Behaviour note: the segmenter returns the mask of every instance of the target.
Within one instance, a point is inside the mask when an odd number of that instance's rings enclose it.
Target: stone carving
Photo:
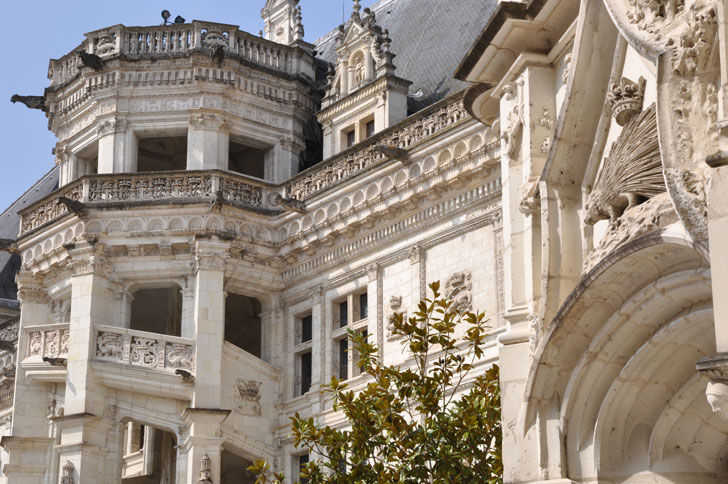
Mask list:
[[[132,337],[130,356],[130,363],[150,367],[157,367],[160,360],[160,345],[157,340],[138,337]]]
[[[261,382],[238,379],[236,382],[235,387],[237,392],[236,396],[237,404],[236,410],[243,415],[252,416],[261,416],[262,412],[262,408],[260,402],[260,392]]]
[[[390,297],[389,306],[391,313],[387,316],[386,323],[387,323],[386,330],[387,340],[392,340],[398,337],[394,333],[394,318],[396,313],[402,313],[404,319],[407,319],[407,311],[400,311],[402,304],[402,295],[394,295]]]
[[[81,200],[82,188],[80,184],[76,184],[58,191],[53,197],[39,204],[34,205],[31,211],[25,213],[21,217],[21,236],[38,227],[58,218],[68,213],[67,206],[57,202],[58,198],[62,196],[77,201]]]
[[[541,116],[538,120],[538,126],[548,129],[552,129],[554,124],[553,116],[552,118],[549,108],[544,108]]]
[[[71,461],[67,461],[62,467],[62,471],[61,484],[75,484],[74,473],[74,466]]]
[[[728,420],[728,382],[721,380],[716,381],[711,381],[707,384],[706,393],[707,400],[713,411],[722,418]]]
[[[542,153],[547,154],[549,151],[551,147],[552,141],[551,137],[545,137],[541,145],[540,150]]]
[[[113,53],[116,49],[116,44],[114,39],[113,34],[107,31],[102,31],[99,36],[96,48],[96,54],[100,56]]]
[[[627,14],[630,21],[649,32],[655,32],[658,27],[666,22],[671,20],[684,9],[685,4],[685,0],[627,0],[631,7]]]
[[[520,94],[521,91],[518,83],[514,82],[506,85],[503,89],[503,95],[505,100],[509,102],[511,106],[506,117],[505,122],[502,127],[501,138],[504,142],[505,146],[505,152],[510,157],[514,156],[516,148],[520,145],[520,141],[523,129],[524,119]]]
[[[174,371],[178,370],[189,371],[194,371],[195,367],[194,345],[179,342],[169,341],[162,335],[156,339],[147,338],[133,335],[128,330],[120,329],[116,331],[97,331],[95,357],[103,359],[128,364]]]
[[[125,131],[127,122],[126,119],[120,118],[114,118],[101,121],[99,123],[97,126],[97,133],[99,137],[102,137],[111,134],[116,133],[120,133]]]
[[[167,343],[166,352],[167,361],[165,365],[166,368],[189,370],[194,370],[194,354],[192,346],[178,343]]]
[[[19,323],[17,319],[11,322],[0,328],[0,341],[13,342],[17,341],[18,335]]]
[[[685,77],[705,68],[709,55],[712,50],[717,28],[715,12],[712,8],[705,11],[697,13],[689,17],[693,20],[689,28],[684,30],[680,36],[678,45],[673,45],[671,60],[674,72],[680,76]]]
[[[197,484],[213,484],[212,476],[211,463],[211,458],[206,454],[201,458],[200,473],[200,477]]]
[[[97,337],[97,341],[96,356],[106,358],[117,360],[121,360],[123,347],[122,335],[114,333],[99,333]]]
[[[562,83],[567,84],[570,74],[570,68],[572,60],[573,57],[571,53],[569,53],[564,56],[563,60],[564,68],[562,74]]]
[[[23,104],[27,107],[31,109],[36,109],[45,110],[46,109],[44,96],[23,96],[15,94],[11,96],[10,102],[14,103],[19,102]]]
[[[69,330],[66,328],[53,329],[38,331],[31,331],[28,336],[29,339],[27,357],[40,356],[50,358],[57,358],[67,354],[68,346]]]
[[[609,225],[597,248],[591,251],[584,261],[583,273],[588,272],[600,262],[604,257],[617,248],[640,236],[649,232],[668,225],[677,220],[672,204],[668,195],[664,193],[651,198],[644,203],[626,210],[619,219]]]
[[[463,312],[472,311],[472,285],[471,280],[472,276],[471,271],[468,270],[455,273],[446,281],[444,296],[453,301],[452,309]]]
[[[620,217],[625,210],[633,207],[656,195],[665,191],[660,152],[658,144],[655,106],[653,105],[628,123],[612,147],[609,155],[605,160],[594,187],[588,198],[585,208],[586,213],[585,222],[591,225],[602,219],[609,219],[612,224]]]
[[[644,78],[640,77],[639,81],[636,83],[626,78],[622,78],[620,82],[612,83],[609,88],[607,96],[611,106],[612,114],[619,126],[624,126],[638,114],[642,111],[646,82]]]
[[[526,214],[534,214],[540,212],[541,200],[538,180],[534,180],[524,184],[523,189],[523,196],[519,203],[519,212]]]

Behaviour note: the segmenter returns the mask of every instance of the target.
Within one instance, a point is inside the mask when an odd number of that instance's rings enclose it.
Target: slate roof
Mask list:
[[[17,212],[43,198],[58,188],[58,168],[54,167],[39,180],[0,215],[0,238],[16,240],[19,232],[19,217]],[[0,252],[0,299],[17,299],[17,287],[15,283],[15,276],[20,267],[20,257],[6,252]]]
[[[473,44],[495,11],[497,0],[381,0],[372,7],[380,27],[388,29],[392,44],[391,50],[395,55],[396,75],[414,82],[410,88],[410,111],[416,111],[468,86],[468,84],[454,78],[454,72]],[[336,29],[314,42],[319,58],[332,63],[336,61],[335,44]],[[422,96],[415,96],[421,88]]]

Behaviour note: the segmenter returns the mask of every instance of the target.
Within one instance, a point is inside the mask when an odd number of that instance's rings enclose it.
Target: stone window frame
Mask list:
[[[366,317],[361,317],[361,310],[360,303],[362,295],[367,294],[367,300],[369,296],[367,283],[362,283],[352,290],[330,299],[331,315],[330,321],[331,335],[332,374],[342,381],[348,381],[360,376],[362,372],[356,363],[359,359],[355,351],[352,351],[351,342],[347,342],[347,365],[346,378],[342,378],[340,355],[342,342],[348,338],[348,330],[350,329],[356,332],[365,332],[369,335],[369,321],[371,315],[367,314]],[[340,308],[343,303],[347,303],[347,324],[342,326],[340,322]]]

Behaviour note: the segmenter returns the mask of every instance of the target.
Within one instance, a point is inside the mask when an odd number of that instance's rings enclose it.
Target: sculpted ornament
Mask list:
[[[636,83],[626,78],[622,78],[620,82],[611,84],[608,91],[607,96],[611,106],[612,114],[619,126],[624,126],[638,114],[642,111],[646,82],[644,78],[640,77],[639,81]]]
[[[387,340],[392,340],[397,337],[394,333],[394,317],[395,313],[402,313],[405,320],[407,317],[407,311],[400,311],[402,304],[402,295],[394,295],[390,297],[389,305],[392,312],[387,316],[387,330],[386,332],[387,336]]]
[[[252,416],[262,416],[262,408],[260,402],[260,392],[261,382],[238,379],[235,384],[237,405],[236,410],[243,415]]]
[[[696,207],[706,205],[705,197],[700,199],[711,176],[704,160],[719,151],[717,122],[718,92],[717,86],[727,81],[720,76],[721,57],[718,52],[719,41],[717,33],[716,7],[718,3],[713,0],[626,0],[604,0],[620,32],[636,50],[643,54],[657,59],[658,129],[667,190],[671,196],[680,219],[694,240],[699,243],[707,241],[707,212]],[[687,194],[685,189],[686,179],[693,185]]]
[[[609,219],[612,224],[621,216],[624,211],[637,205],[652,197],[665,191],[661,160],[658,142],[655,105],[653,105],[640,115],[631,120],[625,127],[617,140],[613,145],[609,155],[604,161],[598,177],[585,205],[586,214],[585,223],[592,225],[603,219]]]
[[[454,273],[447,281],[445,285],[445,297],[453,301],[453,308],[459,311],[472,311],[472,285],[471,281],[472,275],[470,270],[463,271]]]

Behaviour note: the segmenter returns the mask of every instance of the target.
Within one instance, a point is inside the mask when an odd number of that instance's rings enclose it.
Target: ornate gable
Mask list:
[[[261,12],[261,16],[264,21],[264,35],[266,39],[283,44],[290,45],[298,41],[302,41],[304,34],[302,20],[301,7],[298,5],[300,0],[267,0],[265,5]]]

